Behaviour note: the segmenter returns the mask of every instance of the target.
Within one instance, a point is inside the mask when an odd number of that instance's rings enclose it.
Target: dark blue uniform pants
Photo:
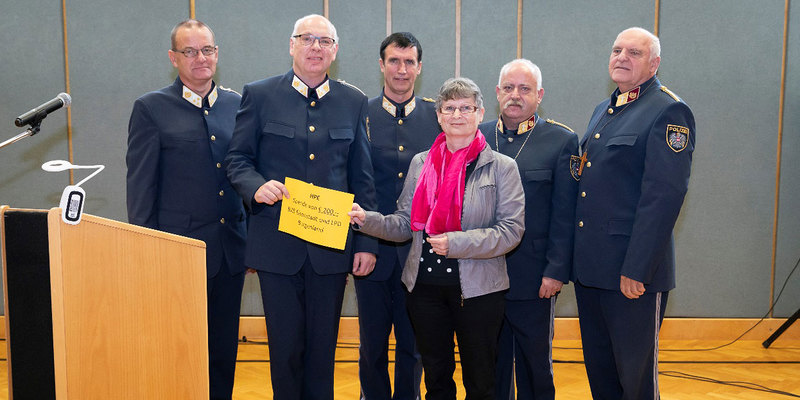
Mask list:
[[[320,275],[315,272],[308,259],[296,275],[284,275],[262,271],[258,272],[265,313],[269,344],[270,370],[274,400],[299,400],[304,399],[333,400],[335,351],[338,334],[339,321],[347,273]]]
[[[361,278],[354,278],[358,307],[360,336],[359,357],[359,372],[362,400],[413,400],[419,398],[422,366],[415,344],[414,334],[406,307],[406,290],[400,279],[402,265],[395,265],[392,275],[385,281],[372,281]],[[388,370],[389,337],[393,326],[396,340],[394,378],[394,396],[392,392]]]
[[[207,280],[207,304],[208,326],[209,368],[210,398],[214,400],[221,399],[231,399],[234,383],[236,359],[238,348],[238,333],[242,291],[244,280],[244,272],[233,275],[229,275],[228,266],[224,262],[217,275]]]
[[[496,399],[514,399],[514,386],[513,377],[516,376],[516,399],[521,400],[552,400],[555,396],[552,365],[552,349],[554,314],[556,296],[549,299],[513,300],[506,300],[504,321],[498,344],[497,379]]]
[[[462,377],[466,393],[466,400],[494,400],[494,395],[496,354],[498,334],[502,323],[505,301],[503,292],[497,292],[477,297],[462,300],[459,286],[441,286],[417,284],[408,296],[408,307],[424,369],[427,400],[456,400],[456,386],[452,376],[455,370],[454,333],[457,337],[462,369]]]
[[[585,363],[593,399],[628,400],[659,399],[657,353],[658,355],[658,334],[666,307],[668,292],[646,293],[638,299],[628,299],[618,290],[609,290],[587,287],[577,283],[575,287]]]

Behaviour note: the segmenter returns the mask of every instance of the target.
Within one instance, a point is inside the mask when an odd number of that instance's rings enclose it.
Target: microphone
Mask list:
[[[26,125],[40,121],[50,113],[64,107],[69,107],[71,103],[71,95],[62,92],[53,99],[21,115],[15,119],[15,125],[18,127],[23,127]]]

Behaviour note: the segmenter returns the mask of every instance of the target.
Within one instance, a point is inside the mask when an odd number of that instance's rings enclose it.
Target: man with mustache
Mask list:
[[[545,120],[539,117],[537,110],[544,94],[540,69],[528,59],[516,59],[502,67],[496,91],[501,113],[498,119],[481,124],[479,128],[493,149],[515,159],[521,176],[525,195],[525,232],[519,245],[506,255],[510,287],[506,295],[505,317],[499,340],[497,367],[496,399],[513,399],[514,385],[512,378],[516,374],[516,391],[518,399],[553,399],[555,395],[552,371],[552,344],[555,300],[563,284],[569,281],[573,243],[573,225],[577,186],[577,182],[570,168],[570,161],[577,153],[577,137],[571,129],[550,119]]]
[[[636,27],[624,30],[617,37],[612,47],[608,68],[611,79],[619,86],[610,96],[596,107],[581,143],[582,157],[574,162],[580,176],[576,215],[574,263],[573,271],[586,369],[593,397],[603,399],[659,399],[657,354],[659,331],[669,291],[675,287],[675,258],[672,232],[687,190],[695,141],[695,122],[691,109],[654,76],[660,64],[660,40],[645,29]]]

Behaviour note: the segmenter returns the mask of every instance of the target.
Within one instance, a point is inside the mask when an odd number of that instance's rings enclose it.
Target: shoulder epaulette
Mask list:
[[[340,79],[337,79],[338,82],[342,84],[352,88],[360,92],[361,94],[366,96],[366,95],[361,89],[356,86],[345,81]]]
[[[427,102],[430,102],[435,103],[435,100],[431,98],[427,97],[423,97],[422,99]]]
[[[220,85],[219,88],[219,89],[234,93],[240,96],[241,98],[241,94],[238,92],[230,88],[227,88]]]
[[[573,133],[575,131],[566,125],[559,122],[555,121],[551,119],[547,119],[546,122],[552,124],[560,126],[568,130]]]
[[[680,98],[665,86],[662,85],[660,88],[663,92],[667,94],[671,97],[676,101],[680,102],[681,100]]]

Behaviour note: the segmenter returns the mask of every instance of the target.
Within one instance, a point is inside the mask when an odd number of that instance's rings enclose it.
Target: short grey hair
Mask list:
[[[328,19],[323,16],[316,14],[309,14],[297,20],[294,25],[293,31],[290,37],[293,41],[293,36],[297,35],[300,25],[304,22],[309,19],[318,17],[323,19],[327,24],[329,28],[330,33],[335,42],[335,43],[339,44],[339,40],[337,32],[335,26]]]
[[[211,34],[213,43],[216,43],[214,33],[212,29],[207,25],[201,21],[194,19],[187,19],[182,21],[175,25],[171,32],[170,39],[171,37],[171,48],[173,51],[177,51],[177,39],[176,41],[178,31],[183,28],[189,29],[194,28],[206,28]]]
[[[650,56],[650,61],[660,56],[661,48],[660,43],[660,39],[655,35],[649,31],[643,28],[639,27],[632,27],[622,31],[618,34],[617,39],[624,33],[631,31],[637,32],[642,34],[648,37],[650,42],[649,44]]]
[[[507,74],[512,67],[516,65],[521,65],[529,69],[530,73],[533,75],[537,82],[536,91],[540,90],[542,87],[542,76],[540,68],[535,64],[529,60],[524,58],[520,58],[511,61],[504,65],[501,69],[500,74],[498,80],[498,86],[502,85],[502,81],[503,77]]]
[[[441,110],[443,102],[448,100],[468,98],[473,98],[478,108],[479,109],[483,108],[483,98],[480,88],[471,79],[464,77],[457,77],[455,78],[451,78],[444,82],[440,88],[436,99],[435,106],[437,110]]]

